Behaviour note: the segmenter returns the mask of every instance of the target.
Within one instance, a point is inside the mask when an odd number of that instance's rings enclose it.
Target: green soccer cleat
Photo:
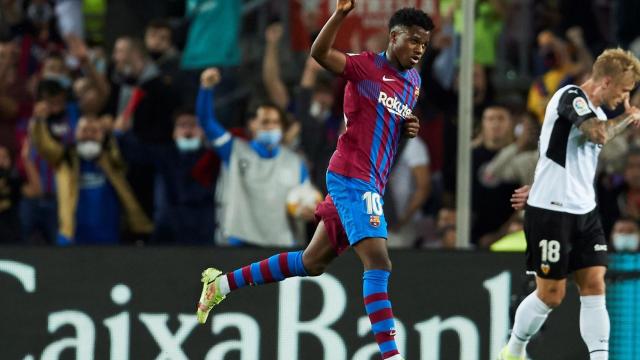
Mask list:
[[[203,271],[201,280],[203,284],[203,287],[197,307],[197,319],[199,323],[203,324],[206,322],[208,315],[212,308],[224,300],[226,296],[221,295],[220,286],[220,278],[223,276],[222,271],[214,268],[208,268]]]
[[[498,360],[525,360],[525,358],[524,356],[520,357],[510,354],[507,346],[505,346],[500,353]]]

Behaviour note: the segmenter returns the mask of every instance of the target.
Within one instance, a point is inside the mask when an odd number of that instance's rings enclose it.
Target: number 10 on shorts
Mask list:
[[[372,215],[382,215],[383,211],[380,194],[368,191],[364,193],[362,197],[366,204],[367,214]]]
[[[555,240],[545,240],[547,239],[539,241],[539,247],[542,247],[541,254],[541,258],[542,262],[549,262],[553,263],[557,262],[560,258],[560,243]]]

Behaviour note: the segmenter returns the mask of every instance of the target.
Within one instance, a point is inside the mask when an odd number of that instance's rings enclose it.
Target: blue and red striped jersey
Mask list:
[[[421,84],[419,73],[414,69],[399,71],[388,62],[384,52],[379,54],[364,52],[360,54],[348,54],[345,69],[342,75],[347,81],[344,100],[344,113],[347,131],[339,137],[337,148],[330,161],[328,170],[341,175],[367,181],[383,194],[403,130],[403,121],[410,115],[417,101]]]

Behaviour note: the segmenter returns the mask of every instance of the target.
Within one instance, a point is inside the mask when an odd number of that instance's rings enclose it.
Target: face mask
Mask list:
[[[319,102],[315,101],[311,103],[310,110],[310,115],[315,118],[319,120],[325,120],[328,116],[330,112],[328,111],[330,110],[323,109],[322,105]]]
[[[256,141],[268,147],[272,147],[278,145],[282,138],[282,129],[274,129],[272,130],[268,130],[258,131],[256,135],[255,141]]]
[[[521,124],[517,124],[514,129],[514,133],[515,137],[519,137],[523,134],[524,130],[524,126]]]
[[[201,146],[201,139],[196,137],[197,138],[188,138],[180,137],[176,139],[176,144],[180,152],[193,152],[198,150]]]
[[[57,138],[61,138],[65,136],[70,130],[68,123],[62,121],[65,114],[53,114],[47,119],[50,125],[50,130],[53,136]]]
[[[164,53],[161,51],[149,51],[149,56],[155,61],[159,60],[163,55]]]
[[[68,76],[60,74],[47,74],[43,76],[44,79],[49,80],[55,81],[60,84],[63,88],[68,89],[71,87],[71,80]]]
[[[102,149],[102,144],[96,141],[88,140],[90,141],[82,141],[77,144],[76,148],[79,156],[83,159],[88,161],[93,160],[98,157]]]
[[[613,235],[612,240],[613,246],[616,251],[634,251],[638,250],[638,246],[640,245],[640,239],[637,234],[629,234],[619,233]]]
[[[27,12],[27,16],[31,22],[39,24],[43,24],[48,23],[53,16],[53,11],[51,7],[47,2],[43,4],[32,4],[28,6]]]

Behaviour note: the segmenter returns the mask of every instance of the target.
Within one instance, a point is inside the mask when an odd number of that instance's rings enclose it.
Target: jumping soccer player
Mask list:
[[[291,276],[317,276],[323,273],[328,264],[351,245],[364,265],[363,288],[365,306],[383,359],[402,360],[395,342],[394,320],[387,290],[388,279],[391,271],[391,262],[386,248],[387,226],[382,207],[382,197],[402,131],[409,137],[415,137],[419,128],[418,120],[411,112],[418,98],[421,80],[415,68],[425,52],[434,26],[429,16],[420,10],[405,8],[396,12],[389,21],[389,42],[387,50],[381,53],[346,54],[331,48],[342,22],[355,5],[355,0],[338,0],[336,10],[320,32],[312,47],[311,56],[328,70],[345,78],[348,82],[346,86],[344,108],[346,131],[340,138],[328,168],[327,177],[328,197],[315,209],[319,223],[312,240],[304,251],[283,253],[225,274],[215,268],[207,268],[202,274],[203,288],[197,311],[198,320],[204,324],[211,309],[223,300],[228,293],[242,287],[280,281]]]
[[[500,360],[524,360],[526,346],[531,337],[538,332],[550,312],[563,301],[567,277],[572,271],[579,291],[581,303],[580,318],[580,331],[590,353],[590,360],[608,360],[609,318],[605,304],[605,276],[607,260],[607,244],[596,207],[594,186],[598,157],[601,147],[632,124],[640,125],[640,110],[629,104],[629,95],[640,79],[640,62],[632,53],[619,49],[611,49],[603,52],[594,63],[591,77],[580,86],[568,85],[557,91],[548,103],[539,142],[539,157],[531,190],[526,186],[517,190],[512,199],[514,208],[520,209],[526,206],[524,227],[527,243],[527,269],[536,273],[537,290],[522,301],[517,310],[510,340],[499,356]],[[608,121],[602,107],[615,108],[624,103],[625,113]]]

